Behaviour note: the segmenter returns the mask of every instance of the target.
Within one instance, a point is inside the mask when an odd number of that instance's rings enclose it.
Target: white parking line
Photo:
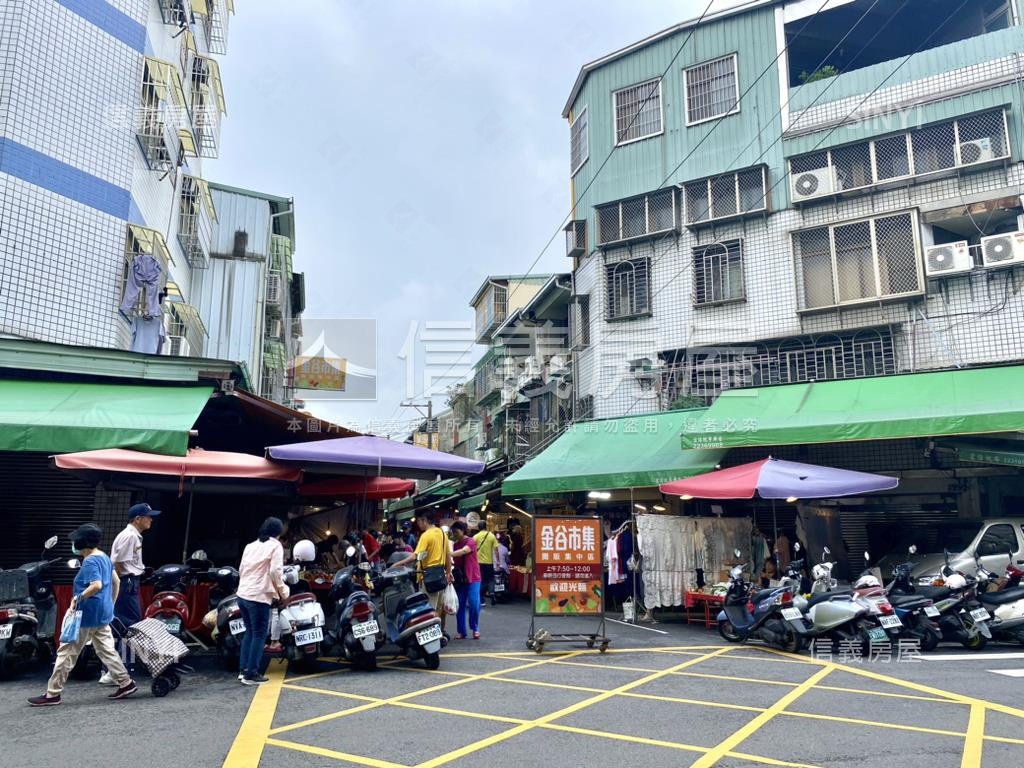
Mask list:
[[[608,618],[607,617],[607,621],[615,622],[622,625],[644,630],[651,631],[662,634],[668,634],[668,632],[661,630],[656,629],[614,619]]]
[[[947,661],[951,660],[962,661],[1020,660],[1024,658],[1024,653],[964,653],[960,654],[921,654],[920,659],[927,661]]]
[[[1009,677],[1016,678],[1024,678],[1024,669],[1009,669],[1007,670],[988,670],[989,672]]]

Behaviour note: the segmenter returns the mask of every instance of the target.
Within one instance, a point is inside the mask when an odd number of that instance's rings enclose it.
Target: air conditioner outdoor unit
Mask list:
[[[839,188],[835,169],[832,167],[792,174],[792,192],[795,201],[807,200],[835,193]]]
[[[990,161],[995,159],[995,152],[993,148],[993,143],[991,138],[984,138],[982,139],[962,142],[960,145],[960,156],[962,165],[970,165]]]
[[[281,288],[282,284],[281,276],[276,274],[270,274],[267,279],[266,302],[272,305],[279,305],[281,302],[281,296],[282,292]]]
[[[190,347],[186,337],[177,335],[167,335],[168,351],[168,355],[175,356],[186,357],[190,355]]]
[[[969,245],[967,241],[959,241],[954,243],[932,246],[925,249],[925,272],[928,277],[941,277],[970,271],[973,266]]]
[[[283,320],[279,318],[274,318],[269,320],[267,326],[267,336],[276,339],[282,338],[283,332]]]
[[[1024,232],[1016,232],[982,238],[981,243],[983,258],[983,264],[987,267],[1001,267],[1024,263]]]
[[[586,220],[571,220],[565,229],[566,237],[566,255],[571,258],[585,256],[587,251],[586,242]]]

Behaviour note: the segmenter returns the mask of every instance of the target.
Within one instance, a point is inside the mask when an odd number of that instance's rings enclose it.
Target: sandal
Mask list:
[[[466,639],[466,635],[461,634],[457,634],[456,637],[456,639],[460,640],[464,640]]]
[[[473,634],[473,639],[475,640],[479,640],[480,638],[480,632],[478,631],[474,631]]]

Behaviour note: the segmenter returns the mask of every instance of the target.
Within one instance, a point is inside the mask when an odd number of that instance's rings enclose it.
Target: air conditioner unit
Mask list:
[[[175,356],[186,357],[190,355],[190,346],[186,337],[178,335],[167,335],[168,353],[171,356]]]
[[[283,320],[279,318],[273,318],[267,321],[267,336],[276,339],[281,339],[283,335]]]
[[[586,220],[571,220],[565,229],[566,237],[566,256],[572,258],[585,256],[587,251],[586,240]]]
[[[983,264],[987,267],[1001,267],[1024,263],[1024,232],[1016,232],[988,237],[980,239],[983,257]]]
[[[970,165],[994,160],[996,155],[993,146],[993,142],[991,138],[984,138],[982,139],[962,142],[959,147],[960,153],[961,165]]]
[[[928,277],[941,277],[970,271],[973,266],[968,241],[959,241],[954,243],[932,246],[925,249],[925,272]]]
[[[280,275],[276,274],[269,274],[267,281],[266,300],[267,304],[278,305],[282,302],[282,280]]]
[[[839,187],[835,168],[831,167],[799,173],[792,173],[792,192],[795,201],[805,200],[832,194],[838,191]]]

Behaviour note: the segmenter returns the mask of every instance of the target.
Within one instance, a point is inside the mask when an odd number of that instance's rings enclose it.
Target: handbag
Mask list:
[[[425,590],[429,593],[433,593],[441,591],[448,585],[445,566],[441,565],[437,565],[427,567],[423,569],[423,585]]]
[[[82,619],[82,611],[69,609],[64,616],[60,637],[61,644],[68,644],[76,642],[79,638]]]
[[[460,567],[456,566],[453,569],[453,583],[456,588],[462,587],[468,585],[468,580],[464,570]]]

